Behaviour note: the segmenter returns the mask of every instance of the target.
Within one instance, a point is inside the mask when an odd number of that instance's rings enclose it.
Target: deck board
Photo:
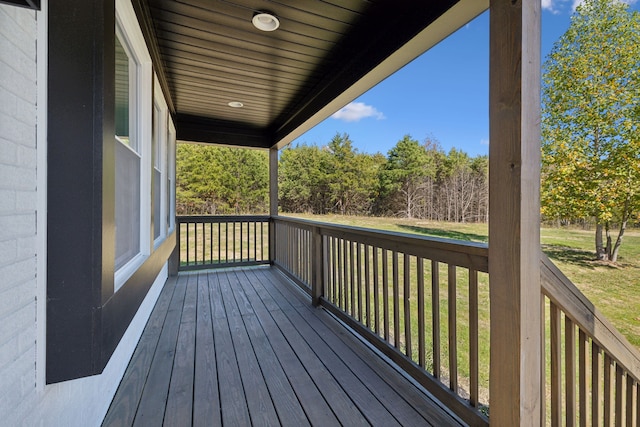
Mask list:
[[[194,273],[181,273],[178,278],[167,281],[104,421],[104,426],[153,425],[292,425],[352,426],[381,425],[461,425],[322,309],[311,307],[309,298],[276,269],[267,266]]]
[[[150,425],[162,426],[171,376],[171,371],[176,351],[176,346],[186,290],[187,276],[178,278],[173,295],[154,355],[133,423],[141,426]]]
[[[213,337],[213,328],[209,295],[208,273],[199,273],[198,278],[198,302],[196,310],[196,323],[195,362],[193,408],[193,425],[199,427],[213,427],[222,425],[218,386],[218,378],[215,349]]]

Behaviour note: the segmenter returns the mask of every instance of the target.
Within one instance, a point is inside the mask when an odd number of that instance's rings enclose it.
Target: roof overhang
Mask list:
[[[265,148],[283,147],[435,45],[488,8],[489,0],[434,0],[427,2],[389,0],[375,1],[353,0],[335,1],[301,0],[297,1],[229,0],[212,2],[208,0],[134,0],[134,5],[153,58],[156,70],[176,122],[177,139],[187,141]],[[268,10],[280,18],[280,28],[272,32],[260,32],[251,25],[251,17],[260,10]],[[244,108],[229,108],[230,101],[243,102]]]

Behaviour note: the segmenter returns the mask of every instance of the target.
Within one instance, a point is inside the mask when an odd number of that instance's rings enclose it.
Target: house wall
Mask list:
[[[44,375],[45,327],[46,315],[43,303],[46,293],[46,209],[46,125],[45,108],[38,109],[38,103],[46,106],[46,71],[43,51],[46,47],[46,0],[41,13],[0,3],[0,424],[11,426],[85,426],[100,425],[167,276],[166,264],[157,277],[102,374],[45,386]]]

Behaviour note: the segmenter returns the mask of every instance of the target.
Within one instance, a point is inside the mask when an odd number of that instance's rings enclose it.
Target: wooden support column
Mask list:
[[[278,215],[278,149],[275,147],[271,147],[269,151],[269,215],[273,218]],[[275,223],[271,218],[269,226],[269,259],[272,264],[275,260],[276,248]]]
[[[489,260],[491,311],[491,353],[490,394],[491,424],[498,426],[541,426],[542,397],[541,382],[540,236],[539,226],[540,196],[540,0],[490,0],[490,84],[489,215]]]

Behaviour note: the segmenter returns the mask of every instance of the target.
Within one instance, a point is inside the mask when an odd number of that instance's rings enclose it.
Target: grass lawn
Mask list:
[[[633,345],[640,349],[640,231],[636,230],[627,231],[620,251],[619,262],[615,265],[594,261],[594,230],[543,228],[541,232],[542,249]],[[458,224],[394,218],[380,218],[328,215],[295,215],[298,217],[325,222],[392,231],[479,242],[488,242],[488,224]]]

